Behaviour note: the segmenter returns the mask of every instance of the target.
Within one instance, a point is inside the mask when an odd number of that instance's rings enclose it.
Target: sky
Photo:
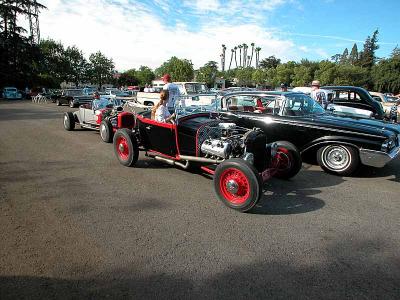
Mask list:
[[[209,61],[216,61],[220,64],[221,45],[225,44],[227,48],[227,66],[230,59],[230,49],[236,45],[245,43],[249,45],[253,43],[261,48],[260,60],[274,54],[284,62],[291,60],[298,61],[303,58],[314,60],[329,59],[333,54],[342,53],[346,47],[350,50],[355,42],[360,50],[366,38],[379,28],[379,44],[378,57],[387,57],[400,41],[400,0],[263,0],[250,0],[246,1],[232,0],[144,0],[140,1],[128,0],[40,0],[47,8],[40,13],[40,22],[41,38],[50,38],[61,42],[66,46],[76,45],[87,57],[92,53],[100,51],[114,61],[117,70],[123,71],[143,65],[154,69],[173,56],[191,60],[197,69]]]

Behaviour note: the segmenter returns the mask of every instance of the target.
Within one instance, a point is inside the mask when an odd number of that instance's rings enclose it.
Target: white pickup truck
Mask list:
[[[201,95],[207,92],[208,89],[204,83],[196,82],[174,82],[174,84],[178,86],[180,93],[181,97],[185,99],[185,102],[189,104],[189,102],[194,101],[198,102],[202,104],[210,104],[214,96],[206,95]],[[153,93],[145,92],[137,92],[137,102],[144,105],[151,106],[155,105],[159,100],[160,94],[157,92]]]

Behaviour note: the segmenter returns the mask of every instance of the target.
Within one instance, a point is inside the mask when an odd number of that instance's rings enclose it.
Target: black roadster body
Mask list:
[[[126,166],[134,166],[138,159],[139,150],[145,151],[147,156],[186,169],[195,167],[213,176],[216,194],[222,202],[231,208],[241,211],[248,211],[261,199],[263,182],[273,176],[284,178],[289,178],[295,176],[301,168],[301,159],[296,147],[289,143],[281,141],[273,144],[267,144],[267,136],[259,129],[248,129],[240,127],[231,122],[227,122],[218,118],[218,114],[202,111],[198,108],[186,108],[176,112],[176,123],[164,123],[153,120],[150,112],[143,112],[136,115],[136,123],[133,130],[125,129],[118,129],[114,136],[114,151],[120,163]]]
[[[320,105],[311,98],[303,93],[284,92],[235,92],[224,96],[221,100],[221,110],[225,119],[234,122],[240,126],[248,128],[258,127],[263,130],[271,141],[286,140],[294,144],[302,154],[310,154],[315,155],[320,166],[326,171],[341,175],[350,175],[356,170],[360,163],[370,166],[381,167],[399,155],[399,148],[400,129],[398,125],[374,119],[339,116],[325,111]]]

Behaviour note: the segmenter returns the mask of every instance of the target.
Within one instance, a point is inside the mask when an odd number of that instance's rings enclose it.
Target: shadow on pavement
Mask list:
[[[398,158],[397,158],[393,161],[392,161],[382,168],[376,168],[365,166],[361,166],[359,170],[351,177],[364,178],[376,178],[392,176],[395,178],[388,179],[388,180],[396,182],[400,182],[400,159]]]
[[[301,174],[290,180],[286,180],[272,179],[266,182],[264,188],[266,191],[260,201],[250,212],[254,214],[279,215],[306,213],[320,209],[326,204],[323,200],[317,198],[316,195],[323,193],[319,188],[336,186],[344,182],[344,179],[338,176],[332,176],[321,171],[309,170],[303,170]]]
[[[273,260],[269,257],[260,257],[255,262],[226,267],[220,272],[215,271],[201,278],[193,278],[191,274],[184,274],[172,271],[168,273],[159,271],[153,275],[143,274],[136,266],[102,273],[94,277],[74,279],[61,279],[42,276],[0,276],[0,298],[4,300],[9,299],[171,299],[296,299],[304,298],[311,299],[398,299],[400,292],[400,275],[398,262],[394,256],[397,247],[382,240],[362,240],[357,237],[352,236],[347,239],[332,242],[328,249],[322,250],[323,257],[315,258],[310,254],[305,254],[301,257],[284,257]],[[207,265],[201,273],[206,272]]]

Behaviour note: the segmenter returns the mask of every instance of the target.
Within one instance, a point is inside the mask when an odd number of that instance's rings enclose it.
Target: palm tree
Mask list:
[[[250,67],[252,62],[253,56],[255,43],[253,43],[255,42],[251,43],[252,51],[249,65]]]
[[[235,50],[233,49],[231,49],[231,57],[229,67],[229,71],[231,68],[232,61],[233,57],[233,54]]]
[[[239,47],[235,46],[234,49],[235,60],[236,68],[238,67],[237,62],[237,58],[236,53],[237,55],[237,48]]]
[[[222,45],[222,49],[221,62],[221,66],[223,72],[225,69],[225,55],[226,47],[223,43]]]
[[[238,45],[239,51],[239,64],[240,68],[242,65],[242,48],[243,46],[242,45]]]
[[[261,49],[261,47],[257,47],[255,48],[256,54],[256,68],[260,67],[259,66],[259,53]]]
[[[247,44],[245,43],[242,44],[243,50],[243,67],[246,67],[246,58],[247,54],[246,56],[247,48]]]

